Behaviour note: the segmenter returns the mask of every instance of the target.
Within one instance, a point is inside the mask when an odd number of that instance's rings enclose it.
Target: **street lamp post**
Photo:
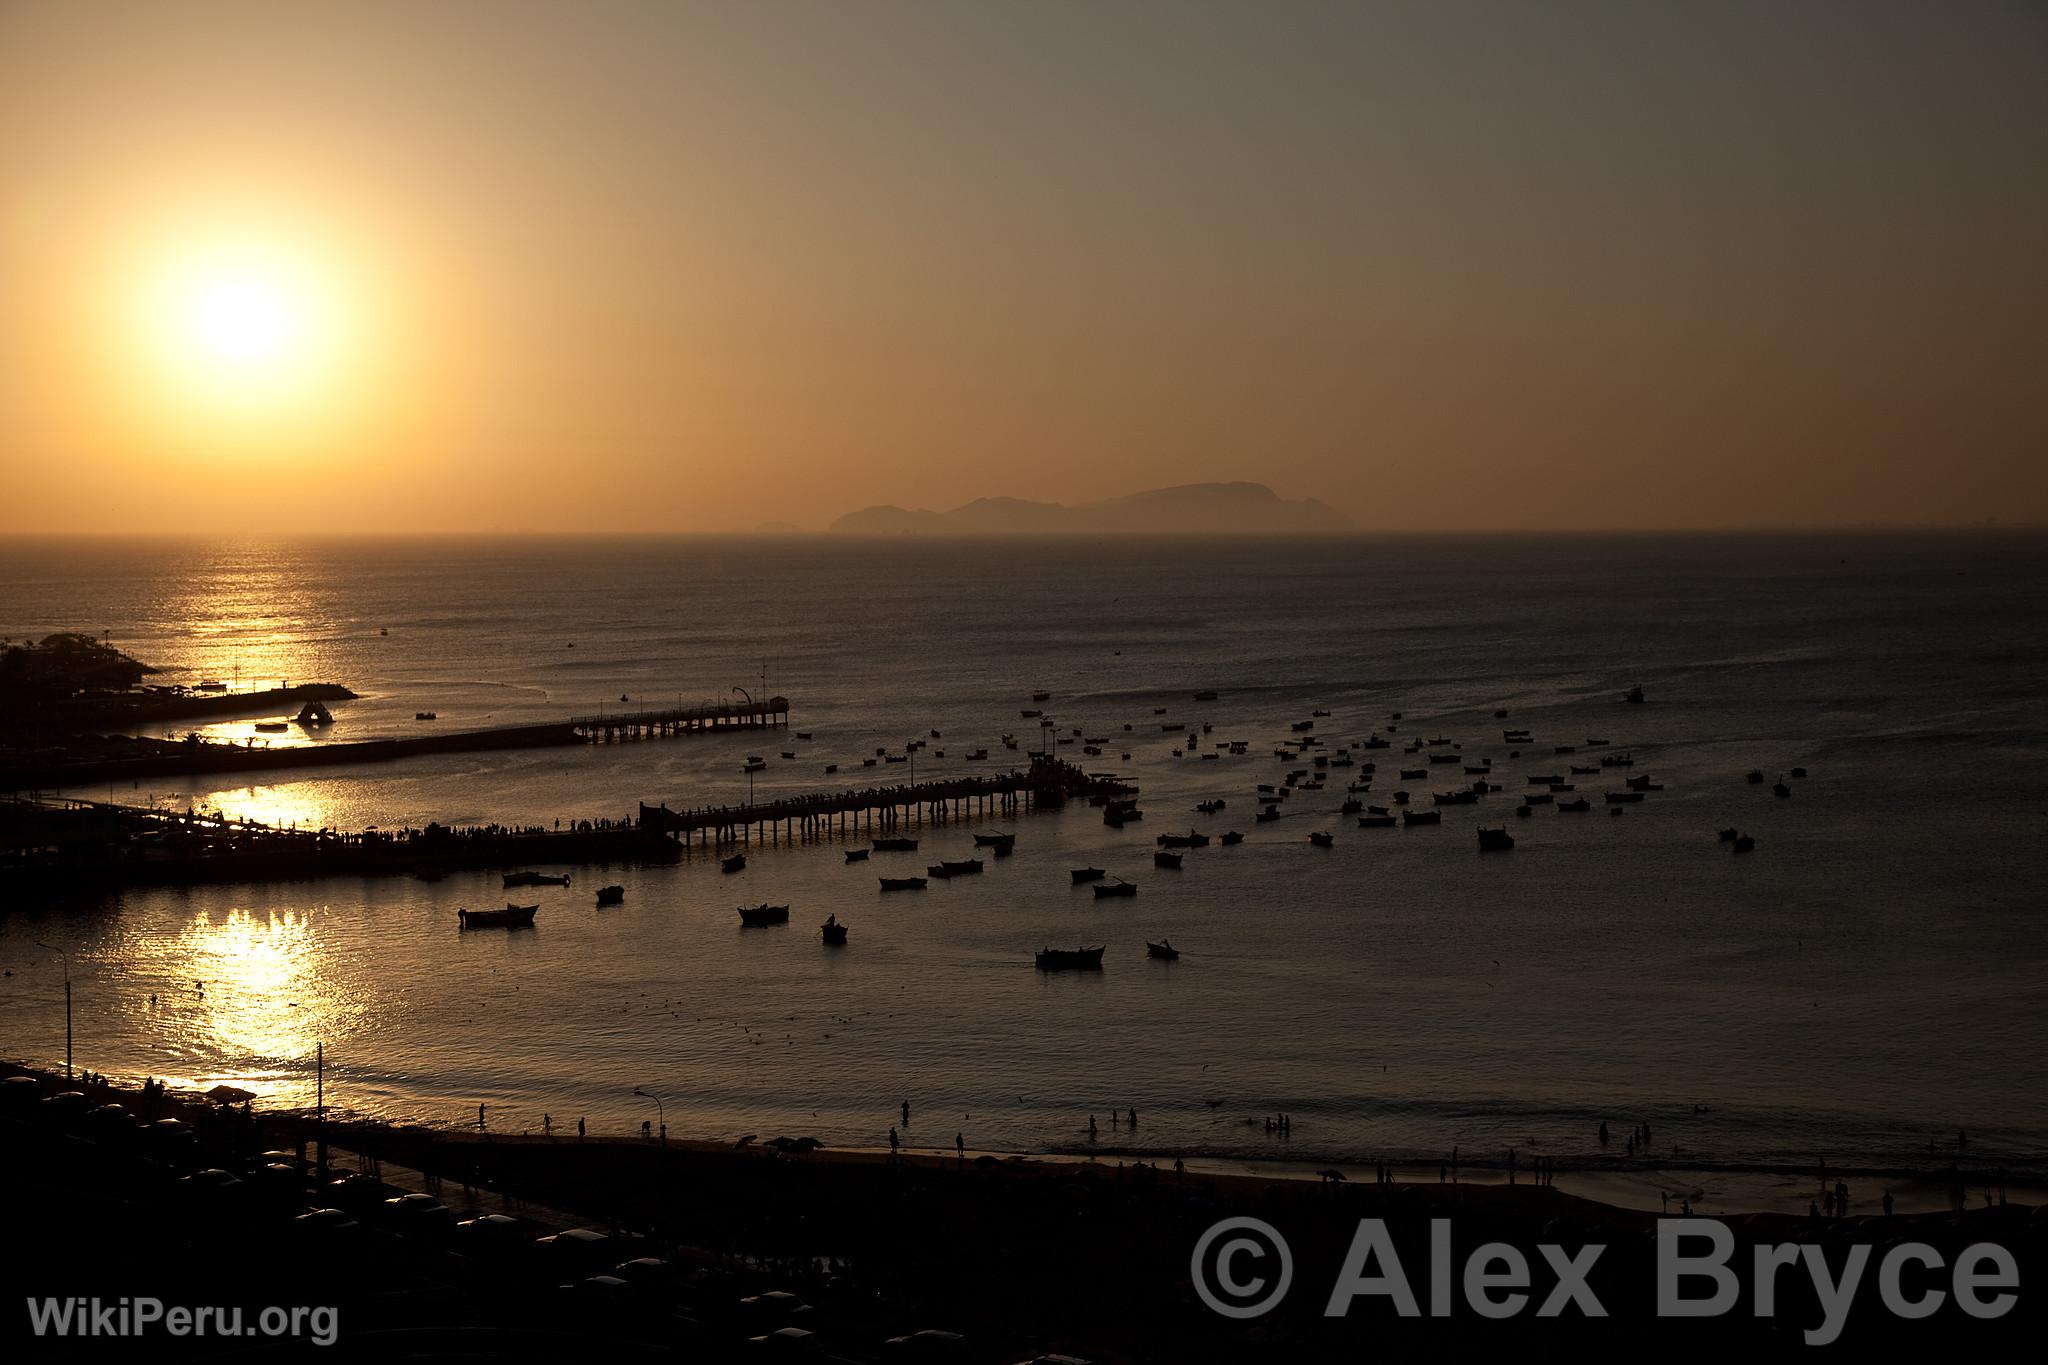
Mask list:
[[[58,953],[64,964],[64,978],[66,1013],[66,1080],[73,1079],[73,995],[71,977],[69,970],[68,952],[37,940],[38,945],[46,950]]]
[[[645,1090],[636,1086],[632,1093],[636,1096],[652,1099],[657,1105],[658,1119],[661,1144],[666,1147],[666,1131],[664,1097]]]

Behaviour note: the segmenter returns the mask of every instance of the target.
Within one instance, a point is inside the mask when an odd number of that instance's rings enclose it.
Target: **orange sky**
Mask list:
[[[814,526],[869,502],[944,507],[991,493],[1073,501],[1200,479],[1257,479],[1385,529],[1643,527],[2048,519],[2048,11],[2028,4],[976,4],[104,4],[0,0],[0,530],[743,529],[773,519]]]

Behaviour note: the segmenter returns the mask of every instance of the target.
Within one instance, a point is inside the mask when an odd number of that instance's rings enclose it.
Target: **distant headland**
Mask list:
[[[839,517],[828,529],[831,533],[865,535],[967,535],[1109,533],[1160,535],[1339,533],[1359,529],[1351,519],[1317,499],[1283,500],[1267,486],[1251,482],[1194,484],[1144,491],[1101,501],[1072,505],[1004,497],[982,498],[945,512],[885,505],[868,507]]]

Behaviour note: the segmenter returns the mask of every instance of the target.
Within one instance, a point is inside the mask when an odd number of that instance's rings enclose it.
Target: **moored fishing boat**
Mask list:
[[[1174,961],[1180,957],[1180,952],[1171,945],[1169,940],[1163,940],[1156,943],[1147,941],[1148,957],[1159,960]]]
[[[902,878],[880,877],[880,890],[885,892],[894,891],[926,889],[927,877],[908,877]]]
[[[462,928],[508,927],[532,927],[539,905],[519,906],[508,903],[503,910],[476,910],[458,909],[458,918]]]
[[[1220,838],[1220,843],[1225,846],[1234,846],[1242,843],[1244,837],[1242,833],[1237,831],[1227,831]]]
[[[597,889],[596,895],[596,903],[599,907],[622,904],[625,894],[625,888],[621,885],[611,885]]]
[[[1115,882],[1097,884],[1093,888],[1094,896],[1098,899],[1135,897],[1138,889],[1136,884],[1118,878]]]
[[[763,927],[788,922],[790,909],[788,905],[771,905],[764,903],[750,907],[738,907],[738,913],[743,927]]]
[[[508,888],[547,885],[566,886],[570,884],[570,876],[565,874],[559,875],[542,874],[534,871],[518,871],[503,874],[502,886]]]
[[[1156,868],[1172,870],[1177,870],[1181,868],[1183,855],[1163,850],[1159,850],[1154,853],[1153,861]]]
[[[1098,946],[1093,948],[1059,949],[1040,949],[1035,956],[1035,965],[1042,971],[1075,970],[1097,970],[1101,969],[1104,946]]]
[[[1505,827],[1494,828],[1478,827],[1477,832],[1480,851],[1501,851],[1512,850],[1516,843]]]
[[[821,936],[824,943],[829,946],[844,946],[847,940],[848,927],[836,921],[836,914],[828,917],[827,921],[821,926]]]
[[[873,851],[903,852],[916,851],[919,844],[918,839],[905,837],[885,837],[870,840]]]
[[[870,850],[866,849],[851,849],[845,851],[845,862],[849,864],[865,861],[869,858]]]
[[[744,869],[747,863],[746,854],[741,853],[720,859],[721,873],[730,874],[736,873]]]
[[[1106,874],[1104,869],[1089,867],[1086,868],[1072,869],[1070,873],[1072,884],[1077,885],[1101,880]]]

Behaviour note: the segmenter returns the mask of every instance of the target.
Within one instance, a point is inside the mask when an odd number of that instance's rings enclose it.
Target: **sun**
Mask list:
[[[191,252],[163,266],[151,307],[157,349],[172,382],[185,396],[253,408],[274,407],[311,396],[332,366],[339,322],[336,293],[316,262],[285,248],[268,245],[221,245]]]

